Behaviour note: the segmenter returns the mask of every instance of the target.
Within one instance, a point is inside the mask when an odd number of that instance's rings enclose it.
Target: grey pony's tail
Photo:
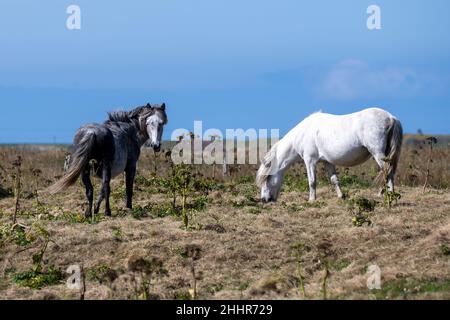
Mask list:
[[[92,150],[95,143],[95,133],[92,132],[85,134],[81,141],[77,144],[75,152],[72,156],[72,160],[68,171],[63,178],[62,178],[57,182],[46,190],[48,193],[52,195],[60,192],[75,184],[75,183],[83,170],[89,162]]]
[[[402,146],[403,140],[403,129],[401,123],[397,118],[393,118],[393,124],[389,130],[388,137],[388,141],[386,151],[386,157],[391,160],[388,165],[388,169],[387,173],[389,177],[395,175],[400,157],[401,153]]]

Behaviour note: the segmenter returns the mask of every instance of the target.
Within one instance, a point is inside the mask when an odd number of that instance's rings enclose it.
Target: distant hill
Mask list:
[[[416,146],[423,145],[428,137],[435,137],[437,140],[437,147],[450,147],[450,135],[414,135],[406,134],[404,137],[405,144],[408,146]]]
[[[404,143],[408,146],[418,146],[425,143],[427,138],[431,136],[435,137],[437,140],[437,147],[450,147],[450,135],[431,135],[405,134],[404,139]],[[15,147],[30,148],[37,151],[42,151],[54,149],[55,147],[60,148],[70,148],[72,144],[1,144],[0,142],[0,146],[10,146]],[[166,140],[162,145],[162,149],[166,150],[170,150],[179,142]],[[211,141],[203,141],[203,146],[206,147]]]

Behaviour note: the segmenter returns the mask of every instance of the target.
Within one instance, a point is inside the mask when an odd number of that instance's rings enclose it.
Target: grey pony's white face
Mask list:
[[[276,202],[278,199],[283,181],[283,177],[282,174],[278,173],[278,174],[271,175],[267,177],[266,181],[262,184],[261,189],[261,201],[264,203],[272,202]]]
[[[163,131],[164,131],[164,127],[166,123],[164,118],[162,114],[165,110],[165,103],[161,107],[157,107],[156,109],[160,108],[162,112],[155,112],[154,114],[147,118],[146,122],[147,130],[148,136],[149,134],[150,145],[156,153],[161,150]]]

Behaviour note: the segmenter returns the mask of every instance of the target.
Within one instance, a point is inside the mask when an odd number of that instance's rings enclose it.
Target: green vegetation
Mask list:
[[[381,300],[390,299],[406,299],[415,295],[428,293],[429,294],[444,292],[450,292],[450,280],[446,279],[441,280],[433,279],[425,279],[421,280],[417,279],[401,279],[397,280],[391,281],[382,284],[382,289],[374,292],[377,299]]]
[[[27,233],[25,228],[22,226],[18,226],[13,229],[14,231],[14,239],[15,243],[19,246],[26,246],[34,242],[34,237],[32,233]]]
[[[166,276],[168,272],[163,266],[163,263],[160,259],[156,258],[147,259],[139,257],[136,257],[129,260],[128,265],[128,271],[134,274],[132,280],[134,283],[134,294],[136,299],[150,300],[155,299],[155,295],[151,295],[151,287],[153,278],[156,277]]]
[[[289,213],[293,214],[306,211],[307,209],[316,208],[316,209],[325,208],[327,205],[327,203],[323,201],[317,201],[313,202],[306,202],[299,204],[294,203],[292,204],[287,205],[286,203],[282,203],[283,207],[287,209]]]
[[[23,287],[28,287],[34,289],[40,289],[44,287],[49,286],[60,284],[63,279],[63,275],[61,271],[53,267],[49,267],[46,272],[31,270],[15,274],[12,278],[12,281],[16,284]]]
[[[370,218],[370,214],[375,210],[377,203],[375,200],[370,200],[366,198],[362,197],[356,197],[348,201],[348,205],[350,212],[352,215],[352,224],[357,227],[361,227],[366,224],[371,227],[372,223]]]
[[[372,183],[363,179],[359,177],[355,174],[351,174],[349,173],[349,169],[346,169],[344,173],[339,176],[339,179],[341,187],[346,188],[350,188],[365,189],[371,187]]]
[[[48,268],[44,268],[44,257],[48,248],[49,243],[51,242],[50,233],[45,228],[38,224],[34,224],[33,227],[26,231],[23,227],[15,228],[16,232],[16,245],[26,246],[33,242],[38,241],[42,243],[39,251],[32,256],[33,268],[23,272],[17,273],[12,276],[12,281],[17,285],[34,289],[40,289],[46,286],[56,285],[63,279],[63,275],[61,271],[53,266],[49,266]]]
[[[328,282],[331,275],[330,268],[334,255],[333,246],[332,242],[328,239],[323,239],[317,246],[316,248],[319,260],[319,264],[321,265],[324,270],[324,274],[322,279],[321,290],[323,300],[328,300]]]
[[[298,243],[294,245],[291,248],[296,259],[297,267],[297,275],[299,282],[299,290],[302,298],[306,300],[305,279],[302,263],[303,265],[303,255],[309,252],[313,249],[308,245],[303,243]]]
[[[440,253],[445,256],[450,256],[450,249],[448,245],[444,244],[442,244],[439,249],[440,249]]]
[[[183,252],[182,253],[182,257],[190,261],[191,273],[193,281],[192,284],[192,288],[190,292],[193,300],[197,300],[198,296],[198,287],[197,285],[198,281],[202,279],[201,274],[197,272],[196,267],[196,261],[200,260],[202,257],[202,249],[199,245],[191,244],[190,245],[186,245]]]
[[[295,176],[290,174],[286,174],[284,181],[284,186],[285,190],[290,191],[308,192],[309,190],[309,185],[308,178],[305,176],[299,177],[301,176]]]
[[[388,170],[389,166],[392,162],[393,161],[389,158],[383,158],[383,160],[386,164],[383,169],[382,171],[384,180],[383,190],[382,190],[384,198],[384,204],[387,208],[391,208],[394,203],[398,203],[396,202],[401,199],[401,194],[391,190],[389,190],[388,181]]]
[[[384,203],[387,208],[391,208],[392,207],[394,203],[398,203],[396,202],[401,199],[401,194],[396,192],[385,189],[384,189],[383,195],[384,193]]]
[[[122,241],[124,236],[124,235],[121,228],[119,227],[114,227],[112,230],[112,234],[116,241]]]
[[[235,182],[235,183],[239,185],[240,184],[245,184],[254,183],[255,181],[255,177],[253,176],[248,175],[245,175],[238,177]]]
[[[118,276],[117,272],[115,270],[104,264],[100,264],[90,269],[86,272],[86,279],[89,281],[103,283],[110,283],[114,281]]]
[[[178,291],[180,292],[176,292],[174,296],[174,300],[183,301],[188,301],[192,300],[192,296],[190,292],[188,291]]]
[[[336,271],[340,272],[345,269],[351,265],[351,261],[347,259],[341,259],[343,260],[334,261],[330,263],[330,265],[331,269]]]
[[[88,218],[87,218],[83,215],[71,212],[63,212],[63,213],[55,218],[56,220],[60,220],[75,224],[79,224],[80,223],[85,224],[89,224],[94,225],[99,223],[105,220],[105,217],[102,215],[96,214],[98,215],[92,215],[92,217]]]
[[[211,180],[201,178],[193,173],[192,169],[193,168],[185,164],[181,164],[177,165],[172,165],[169,177],[161,181],[162,186],[171,199],[172,208],[170,211],[167,207],[159,208],[157,211],[157,216],[166,215],[176,215],[181,216],[182,221],[185,228],[188,229],[190,225],[190,221],[193,215],[197,212],[204,210],[210,201],[208,195],[210,191],[222,188],[221,185]],[[181,206],[178,207],[177,203],[177,199],[181,199]],[[189,197],[193,200],[189,204]]]

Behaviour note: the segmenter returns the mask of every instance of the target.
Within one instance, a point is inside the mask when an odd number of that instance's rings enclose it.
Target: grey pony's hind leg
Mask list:
[[[88,206],[85,212],[85,217],[90,218],[92,215],[93,197],[94,193],[94,189],[90,179],[90,167],[86,166],[82,173],[82,181],[85,186],[86,190],[86,196],[88,200]]]
[[[344,198],[344,195],[341,189],[339,180],[337,175],[336,168],[333,164],[329,163],[326,163],[326,167],[331,183],[335,186],[337,194],[340,199]]]
[[[99,195],[94,211],[94,214],[98,214],[99,213],[101,204],[104,199],[105,195],[104,191],[104,187],[103,185]]]

